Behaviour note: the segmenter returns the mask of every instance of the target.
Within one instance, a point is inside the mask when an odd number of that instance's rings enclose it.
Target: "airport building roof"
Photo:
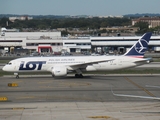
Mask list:
[[[78,49],[91,49],[92,46],[122,46],[131,46],[142,36],[135,36],[121,37],[123,36],[115,37],[73,37],[75,38],[69,37],[61,37],[61,33],[59,32],[7,32],[6,31],[5,36],[0,36],[0,49],[6,47],[20,47],[29,49],[33,49],[38,50],[38,46],[43,45],[51,45],[54,52],[55,51],[60,51],[63,49],[77,48]],[[152,36],[149,45],[152,46],[160,46],[160,36]]]

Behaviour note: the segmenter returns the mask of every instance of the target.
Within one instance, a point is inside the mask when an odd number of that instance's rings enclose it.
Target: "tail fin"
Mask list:
[[[130,51],[128,51],[123,55],[125,56],[140,57],[144,57],[145,52],[148,48],[148,44],[151,36],[153,34],[150,32],[148,32],[144,34],[138,41],[138,42],[133,45],[129,50]]]

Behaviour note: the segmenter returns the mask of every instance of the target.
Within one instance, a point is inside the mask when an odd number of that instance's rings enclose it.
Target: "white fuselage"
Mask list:
[[[50,73],[55,66],[60,67],[58,68],[64,67],[68,70],[66,71],[73,71],[77,69],[79,69],[82,71],[93,71],[112,70],[121,69],[133,67],[141,65],[146,63],[145,59],[141,58],[137,58],[125,56],[71,56],[65,57],[67,56],[64,56],[60,57],[33,57],[19,58],[11,61],[6,65],[3,68],[4,71],[15,72],[20,72],[45,71],[50,71]]]

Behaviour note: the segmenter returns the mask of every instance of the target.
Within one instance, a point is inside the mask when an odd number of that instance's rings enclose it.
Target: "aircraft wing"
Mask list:
[[[73,65],[68,65],[74,69],[75,68],[80,68],[83,64],[83,66],[87,65],[85,66],[90,65],[97,64],[101,62],[105,62],[112,61],[115,59],[111,59],[107,60],[100,60],[87,62],[75,64]]]
[[[122,94],[118,94],[114,93],[112,89],[111,88],[112,93],[114,96],[127,97],[138,98],[151,99],[156,100],[160,100],[160,97],[156,97],[144,96],[130,95]]]

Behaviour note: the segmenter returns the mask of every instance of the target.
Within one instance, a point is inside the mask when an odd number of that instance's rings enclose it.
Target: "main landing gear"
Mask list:
[[[75,77],[78,78],[83,78],[83,75],[81,74],[75,74]]]
[[[75,75],[76,78],[83,78],[82,71],[79,69],[76,70],[77,73]]]
[[[19,78],[19,74],[18,73],[14,73],[14,75],[15,75],[18,80]]]

